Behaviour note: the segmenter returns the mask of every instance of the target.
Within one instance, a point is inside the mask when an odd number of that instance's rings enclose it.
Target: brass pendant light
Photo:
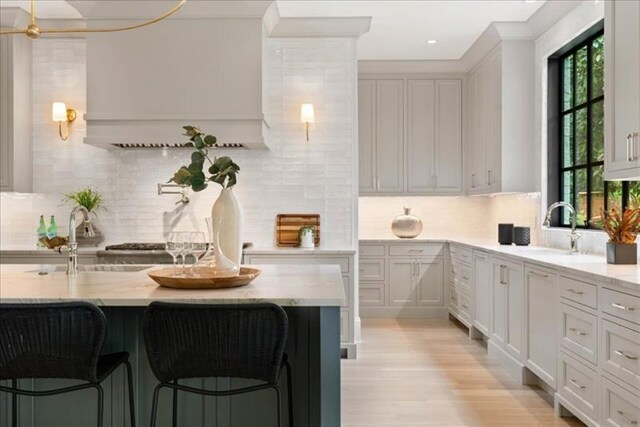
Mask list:
[[[38,39],[41,35],[46,34],[85,33],[100,33],[125,31],[135,29],[154,24],[172,15],[180,9],[188,0],[179,0],[175,6],[160,16],[151,20],[138,24],[123,27],[111,28],[98,28],[80,29],[76,28],[62,29],[47,29],[41,28],[36,24],[35,9],[35,0],[31,0],[30,9],[30,24],[23,30],[16,30],[0,31],[0,35],[20,34],[24,34],[33,40]]]

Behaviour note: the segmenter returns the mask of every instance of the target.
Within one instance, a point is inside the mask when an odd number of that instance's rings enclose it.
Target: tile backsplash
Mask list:
[[[351,248],[355,246],[354,233],[357,199],[355,126],[356,122],[357,48],[355,40],[337,38],[293,39],[269,39],[266,44],[265,106],[270,127],[265,137],[271,151],[227,151],[242,168],[236,192],[245,214],[245,240],[260,246],[272,246],[274,242],[275,216],[279,213],[320,213],[322,220],[323,246],[335,248]],[[166,233],[173,229],[203,229],[219,190],[213,186],[200,193],[190,194],[191,203],[185,207],[175,205],[179,195],[157,195],[156,184],[167,180],[180,165],[188,163],[190,152],[186,150],[111,151],[85,145],[83,140],[86,130],[82,117],[86,110],[86,43],[80,39],[47,39],[33,44],[33,114],[34,194],[0,193],[0,244],[3,248],[35,246],[35,232],[39,215],[57,215],[61,235],[67,232],[66,222],[70,208],[60,203],[63,194],[86,186],[97,188],[104,196],[106,209],[100,212],[100,225],[109,243],[139,241],[162,241]],[[58,139],[56,124],[49,119],[53,101],[64,101],[79,112],[68,142]],[[304,126],[299,121],[299,109],[303,102],[315,103],[317,123],[312,126],[310,143],[305,140]],[[216,129],[202,129],[214,134]]]

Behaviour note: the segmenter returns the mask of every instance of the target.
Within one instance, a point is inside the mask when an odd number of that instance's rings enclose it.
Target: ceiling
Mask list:
[[[325,17],[370,16],[372,20],[370,32],[364,35],[359,42],[359,60],[458,60],[492,22],[523,22],[530,18],[546,0],[529,1],[519,0],[381,0],[365,1],[343,0],[278,0],[278,6],[282,17]],[[64,0],[36,0],[37,16],[41,18],[57,19],[64,18],[80,18],[79,13]],[[28,11],[29,7],[29,0],[0,0],[0,7],[19,6]],[[437,40],[436,44],[428,44],[426,40]]]
[[[538,10],[545,1],[526,2],[522,0],[431,0],[411,1],[397,0],[357,1],[342,0],[308,1],[279,0],[278,4],[281,16],[286,17],[313,16],[372,16],[370,33],[363,35],[359,43],[359,59],[382,60],[458,60],[491,23],[501,21],[521,22],[525,21]],[[437,40],[437,44],[428,44],[426,40]]]

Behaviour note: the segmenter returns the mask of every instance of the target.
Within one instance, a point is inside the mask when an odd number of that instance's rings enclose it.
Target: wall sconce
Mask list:
[[[309,141],[309,130],[310,124],[315,122],[315,117],[314,108],[313,104],[302,104],[301,109],[301,123],[304,123],[306,128],[306,140]]]
[[[59,123],[59,135],[62,140],[65,141],[68,139],[70,132],[70,124],[76,119],[77,115],[75,109],[67,109],[65,103],[61,102],[54,102],[52,105],[52,120]],[[65,136],[63,136],[62,127],[62,123],[66,123],[67,131]]]

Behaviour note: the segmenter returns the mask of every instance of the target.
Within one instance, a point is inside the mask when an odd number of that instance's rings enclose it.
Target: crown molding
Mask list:
[[[358,74],[387,74],[391,73],[414,74],[463,73],[467,71],[463,63],[458,60],[366,60],[358,60]]]
[[[295,18],[281,18],[274,27],[270,33],[270,37],[327,37],[358,38],[370,30],[372,17],[297,17]]]

